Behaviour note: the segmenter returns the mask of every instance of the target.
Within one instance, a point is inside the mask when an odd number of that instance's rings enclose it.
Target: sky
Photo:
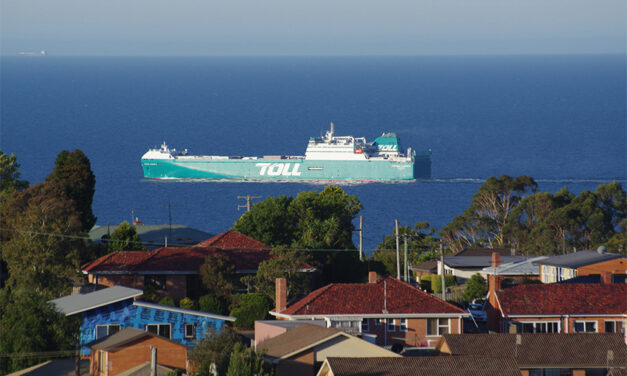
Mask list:
[[[294,0],[0,0],[0,54],[10,56],[20,52],[46,50],[49,55],[153,56],[326,55],[416,55],[496,54],[547,54],[626,53],[626,36],[627,0]]]

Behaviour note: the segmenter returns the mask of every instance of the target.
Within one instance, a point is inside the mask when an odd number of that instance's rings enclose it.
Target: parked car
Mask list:
[[[470,303],[467,308],[467,310],[472,316],[475,321],[479,321],[484,322],[487,320],[487,314],[485,310],[484,309],[484,305],[479,303]]]

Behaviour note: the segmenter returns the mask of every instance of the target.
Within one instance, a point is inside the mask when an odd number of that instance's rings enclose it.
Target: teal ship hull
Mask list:
[[[222,179],[245,180],[311,180],[345,180],[368,181],[399,181],[431,178],[431,165],[429,153],[422,155],[416,155],[414,161],[401,162],[384,160],[351,161],[290,159],[237,159],[211,160],[195,157],[177,157],[170,159],[142,159],[143,174],[146,178],[159,179]]]

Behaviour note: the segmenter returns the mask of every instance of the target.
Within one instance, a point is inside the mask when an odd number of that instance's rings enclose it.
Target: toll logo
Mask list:
[[[271,176],[301,176],[301,172],[299,171],[300,165],[299,163],[257,163],[256,166],[260,168],[260,175],[262,176],[266,175]]]
[[[398,149],[398,145],[394,144],[390,144],[386,145],[378,145],[378,149],[382,151],[397,151]]]

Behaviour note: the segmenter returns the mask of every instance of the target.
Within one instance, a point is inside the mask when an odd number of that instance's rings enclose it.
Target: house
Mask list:
[[[515,360],[518,365],[523,376],[538,375],[570,375],[574,376],[595,375],[604,376],[609,368],[627,366],[627,348],[620,334],[590,334],[586,333],[570,334],[544,333],[540,334],[445,334],[436,348],[443,354],[449,354],[453,357],[462,356],[474,357],[489,354],[495,357]]]
[[[482,272],[484,268],[491,266],[491,256],[451,256],[443,258],[444,262],[444,273],[455,276],[458,281],[465,281],[471,278],[472,275]],[[522,256],[502,256],[503,263],[512,263],[526,260],[526,257]],[[441,262],[438,260],[438,274],[441,274],[442,268]]]
[[[156,351],[156,364],[171,370],[182,370],[186,372],[189,370],[187,353],[189,348],[181,344],[147,331],[131,328],[126,328],[107,337],[95,341],[89,344],[91,350],[90,361],[90,375],[99,376],[111,376],[123,374],[130,370],[136,372],[145,367],[150,368],[152,350]]]
[[[452,255],[454,257],[490,257],[494,253],[498,253],[501,257],[512,256],[516,256],[516,250],[512,248],[466,248],[457,252]]]
[[[263,354],[266,360],[274,365],[276,375],[314,375],[317,370],[328,356],[364,357],[401,357],[399,355],[362,339],[358,338],[338,329],[322,327],[318,325],[303,324],[280,335],[264,341],[257,345],[257,352]]]
[[[205,337],[207,330],[220,330],[226,323],[235,321],[235,317],[225,316],[135,300],[144,293],[140,290],[119,286],[115,286],[85,294],[73,294],[50,301],[59,311],[67,316],[82,314],[82,321],[80,329],[80,337],[81,355],[89,355],[90,351],[87,345],[94,341],[108,336],[127,328],[133,328],[151,332],[167,339],[174,340],[186,346],[193,346],[198,341]]]
[[[209,233],[182,225],[173,224],[173,225],[166,224],[160,225],[148,225],[134,221],[135,230],[140,238],[143,245],[149,249],[153,249],[165,246],[190,246],[212,237]],[[113,232],[118,228],[118,225],[104,225],[100,226],[95,226],[89,231],[88,235],[91,241],[95,243],[105,243]]]
[[[495,275],[514,280],[540,280],[540,269],[539,262],[549,257],[547,256],[540,256],[506,263],[502,263],[496,267],[489,266],[482,269],[480,273],[483,277],[487,278],[488,275]]]
[[[369,283],[333,283],[316,290],[298,301],[288,305],[286,301],[286,280],[278,277],[276,289],[276,308],[269,313],[278,319],[287,320],[324,320],[327,327],[338,328],[354,335],[360,334],[374,336],[376,345],[385,346],[396,344],[421,347],[434,347],[443,333],[463,333],[462,319],[470,315],[465,310],[437,298],[393,277],[377,278],[375,272],[369,272]]]
[[[410,265],[410,269],[414,274],[416,281],[420,281],[421,276],[429,275],[438,274],[438,260],[430,260],[414,265]]]
[[[156,293],[178,299],[189,297],[193,299],[198,298],[202,290],[199,269],[209,255],[217,253],[225,255],[235,267],[237,274],[255,274],[260,263],[270,258],[270,250],[268,246],[236,231],[231,230],[215,236],[191,247],[165,247],[152,251],[124,251],[110,253],[82,266],[80,271],[88,276],[88,281],[96,285],[113,286],[118,285],[141,289],[153,289]]]
[[[617,254],[605,253],[605,247],[599,247],[598,251],[584,250],[562,255],[550,257],[540,261],[539,260],[541,281],[544,283],[554,283],[579,276],[583,276],[593,274],[600,274],[603,272],[608,272],[616,274],[625,274],[627,270],[627,257]]]
[[[424,357],[378,358],[338,357],[328,357],[318,372],[317,376],[364,376],[368,375],[385,376],[491,376],[497,375],[502,376],[520,376],[521,374],[514,359],[491,357],[487,356],[481,357],[439,356],[426,356]]]
[[[627,284],[617,284],[613,283],[595,284],[524,284],[502,289],[500,285],[500,276],[490,275],[488,279],[489,290],[488,301],[488,322],[490,329],[501,332],[534,333],[578,333],[583,332],[606,333],[619,333],[627,325]],[[499,266],[499,254],[493,254],[494,266]]]

